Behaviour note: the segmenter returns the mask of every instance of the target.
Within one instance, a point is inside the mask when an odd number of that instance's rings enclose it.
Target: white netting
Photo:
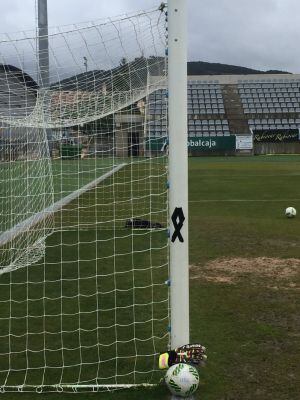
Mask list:
[[[64,390],[69,387],[77,389],[91,387],[95,390],[103,386],[158,382],[157,355],[168,344],[168,292],[165,282],[168,278],[167,195],[166,155],[161,149],[165,140],[165,130],[158,138],[150,128],[157,122],[166,126],[166,99],[165,20],[164,11],[153,10],[137,14],[75,26],[52,29],[49,34],[49,71],[41,71],[41,54],[36,50],[38,39],[34,34],[26,33],[0,37],[0,390]],[[49,82],[41,81],[49,74]]]

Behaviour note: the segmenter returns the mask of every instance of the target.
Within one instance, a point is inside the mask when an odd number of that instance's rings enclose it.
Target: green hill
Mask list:
[[[116,90],[129,90],[133,88],[137,88],[145,85],[147,78],[147,65],[150,75],[160,75],[165,67],[164,58],[156,57],[150,57],[148,58],[140,57],[128,63],[123,59],[121,60],[120,65],[113,69],[109,70],[94,70],[72,76],[51,85],[53,89],[68,90],[82,90],[93,91],[101,90],[104,84],[109,91],[112,87]],[[199,75],[229,75],[233,74],[237,75],[260,74],[288,74],[288,72],[274,70],[266,71],[257,70],[245,67],[216,63],[212,63],[200,61],[190,61],[187,65],[188,76]]]
[[[263,71],[253,69],[245,67],[238,66],[218,63],[214,63],[199,61],[189,61],[188,64],[188,75],[229,75],[233,74],[237,75],[260,74],[283,74],[281,73],[287,74],[288,72],[279,71],[275,70]]]

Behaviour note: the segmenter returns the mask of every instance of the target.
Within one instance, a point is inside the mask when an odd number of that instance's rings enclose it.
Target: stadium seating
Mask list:
[[[188,122],[188,136],[192,137],[197,136],[225,136],[230,135],[228,121],[225,119],[205,119],[201,120],[197,119],[195,120],[190,119]]]
[[[266,119],[250,119],[248,120],[249,124],[249,127],[254,130],[256,129],[259,130],[268,130],[281,129],[279,130],[286,129],[297,129],[300,125],[300,118],[291,118],[287,119],[283,118],[270,118]]]
[[[188,80],[188,115],[217,115],[225,113],[221,87],[218,83],[202,83],[201,81],[193,80]]]
[[[237,76],[212,76],[208,79],[201,79],[201,77],[188,77],[187,95],[188,133],[188,137],[207,136],[225,136],[236,133],[248,133],[252,130],[272,130],[276,129],[281,130],[298,129],[300,125],[300,77],[290,75],[271,75],[253,76],[249,75],[247,79],[241,79]],[[149,129],[149,135],[156,137],[166,136],[167,119],[166,112],[167,99],[165,91],[162,89],[150,94],[148,104],[150,114]]]
[[[197,80],[189,80],[187,89],[188,99],[188,135],[191,137],[200,136],[225,136],[230,134],[228,121],[224,117],[225,111],[221,88],[217,81],[208,82]],[[162,89],[152,93],[149,97],[149,113],[151,117],[149,124],[149,133],[151,137],[161,137],[166,136],[167,121],[166,116],[167,105],[166,92]]]
[[[300,82],[290,82],[285,82],[254,83],[239,83],[238,87],[245,114],[262,114],[295,113],[300,113],[300,108],[299,104],[300,100],[300,94],[299,90],[300,86]]]

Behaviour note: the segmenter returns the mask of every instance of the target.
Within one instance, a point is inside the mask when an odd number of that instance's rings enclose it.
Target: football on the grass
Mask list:
[[[288,207],[287,209],[286,207],[285,214],[288,218],[292,218],[296,216],[297,213],[295,208],[293,207]]]
[[[180,363],[174,365],[169,368],[167,372],[165,377],[165,381],[171,393],[177,396],[184,397],[188,397],[192,395],[197,389],[199,384],[199,376],[198,372],[196,368],[192,366],[187,364]]]

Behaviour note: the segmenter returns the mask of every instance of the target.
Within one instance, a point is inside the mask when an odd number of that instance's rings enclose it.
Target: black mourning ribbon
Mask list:
[[[185,218],[182,208],[183,207],[176,207],[171,217],[173,223],[174,229],[175,229],[173,234],[171,240],[173,243],[178,238],[180,242],[184,242],[184,240],[182,236],[180,231],[181,231]]]

